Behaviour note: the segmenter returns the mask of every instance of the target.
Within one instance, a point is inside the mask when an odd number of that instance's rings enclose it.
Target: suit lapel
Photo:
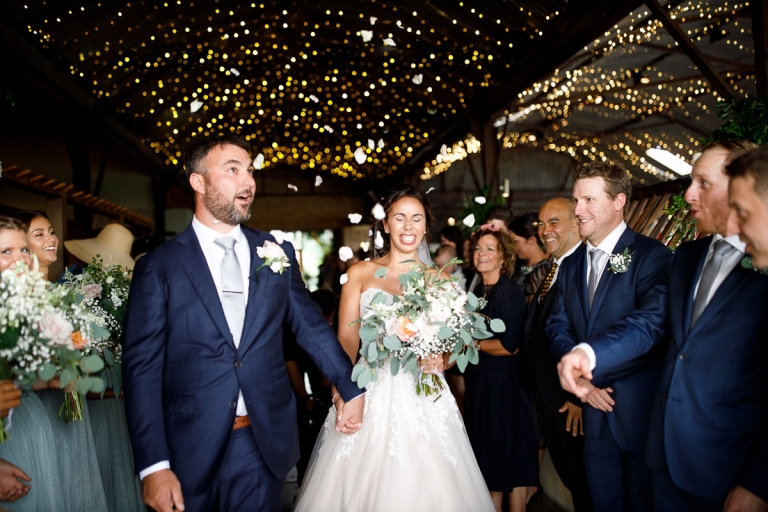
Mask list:
[[[591,332],[593,321],[602,304],[615,277],[615,273],[610,270],[610,262],[607,262],[604,269],[597,287],[591,310],[589,315],[588,332]],[[612,251],[611,254],[618,254],[631,247],[635,240],[635,232],[627,227],[622,234]]]
[[[179,262],[179,266],[183,269],[196,292],[203,306],[208,312],[217,328],[230,345],[234,348],[234,342],[222,307],[221,302],[207,263],[194,230],[191,225],[176,238],[177,245],[174,246],[174,251]]]
[[[248,241],[251,258],[251,262],[249,276],[249,282],[248,303],[246,308],[245,319],[241,336],[240,349],[243,349],[253,337],[251,333],[254,327],[259,309],[259,296],[265,280],[267,276],[263,273],[268,269],[263,269],[256,271],[264,262],[257,254],[256,249],[264,243],[265,239],[257,232],[242,227],[243,231]]]
[[[576,265],[575,288],[578,294],[580,300],[583,316],[585,320],[585,325],[589,317],[589,310],[588,289],[586,276],[588,263],[586,244],[582,244],[571,257],[576,261]],[[558,281],[563,277],[561,272],[558,276]]]
[[[696,263],[692,265],[685,265],[684,286],[685,293],[682,310],[682,334],[686,335],[689,331],[693,305],[695,294],[696,283],[701,272],[705,261],[712,238],[706,237],[707,243],[697,243],[695,248],[692,249],[695,251],[691,260]]]
[[[717,289],[701,315],[695,326],[691,329],[689,334],[688,339],[702,329],[706,329],[707,325],[712,318],[716,316],[719,311],[732,300],[735,296],[750,280],[756,277],[752,270],[744,269],[738,262],[736,267],[731,271],[723,282]],[[690,324],[690,314],[688,314],[688,321]]]

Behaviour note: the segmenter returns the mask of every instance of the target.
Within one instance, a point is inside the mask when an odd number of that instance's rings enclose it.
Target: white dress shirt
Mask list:
[[[192,226],[199,242],[221,301],[221,264],[225,254],[225,250],[215,243],[216,239],[229,236],[236,240],[234,250],[241,268],[243,279],[244,300],[247,305],[249,291],[251,255],[247,240],[240,226],[236,225],[229,233],[224,234],[203,225],[195,216],[192,221]],[[163,469],[170,469],[170,461],[164,460],[140,471],[139,475],[142,480],[148,475]],[[236,412],[236,416],[244,416],[248,414],[241,391],[238,397]],[[237,349],[240,343],[241,333],[232,333],[234,344]]]
[[[589,252],[594,248],[601,250],[608,255],[612,254],[620,238],[627,228],[627,224],[623,221],[607,235],[603,241],[595,247],[587,240],[587,260],[589,263]],[[581,349],[585,351],[590,361],[590,369],[594,369],[596,358],[595,353],[591,346],[585,343],[579,343],[571,350]],[[599,282],[610,259],[604,257],[600,264],[600,272],[596,281],[596,287],[599,286]],[[587,263],[587,273],[585,282],[589,282],[591,270],[591,265]]]

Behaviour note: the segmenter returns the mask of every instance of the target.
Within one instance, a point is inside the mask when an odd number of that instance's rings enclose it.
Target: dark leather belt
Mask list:
[[[237,416],[235,419],[233,427],[233,431],[239,430],[239,429],[250,426],[251,424],[249,417],[249,416],[245,415],[247,416]]]

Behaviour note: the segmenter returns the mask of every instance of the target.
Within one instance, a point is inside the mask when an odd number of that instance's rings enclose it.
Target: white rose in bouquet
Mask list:
[[[45,311],[41,316],[39,323],[39,329],[42,336],[50,340],[55,344],[64,346],[70,350],[74,350],[72,339],[73,328],[72,324],[56,311]]]

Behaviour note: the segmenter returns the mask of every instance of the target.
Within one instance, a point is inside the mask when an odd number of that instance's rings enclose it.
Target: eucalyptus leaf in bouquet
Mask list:
[[[377,380],[380,369],[384,367],[394,376],[401,370],[411,373],[417,377],[416,393],[428,396],[435,394],[439,395],[444,386],[442,379],[434,374],[420,372],[419,359],[450,353],[449,363],[455,362],[463,373],[468,364],[477,364],[480,355],[475,345],[475,340],[491,338],[494,332],[502,332],[506,329],[501,319],[490,319],[478,312],[486,305],[486,301],[460,289],[455,278],[441,277],[439,269],[412,262],[411,270],[399,276],[403,295],[393,296],[379,291],[373,298],[367,311],[357,321],[360,325],[359,335],[361,340],[360,358],[353,369],[352,378],[360,388]],[[385,278],[387,269],[383,267],[375,273],[375,278]],[[462,262],[455,258],[446,265],[453,265]]]

